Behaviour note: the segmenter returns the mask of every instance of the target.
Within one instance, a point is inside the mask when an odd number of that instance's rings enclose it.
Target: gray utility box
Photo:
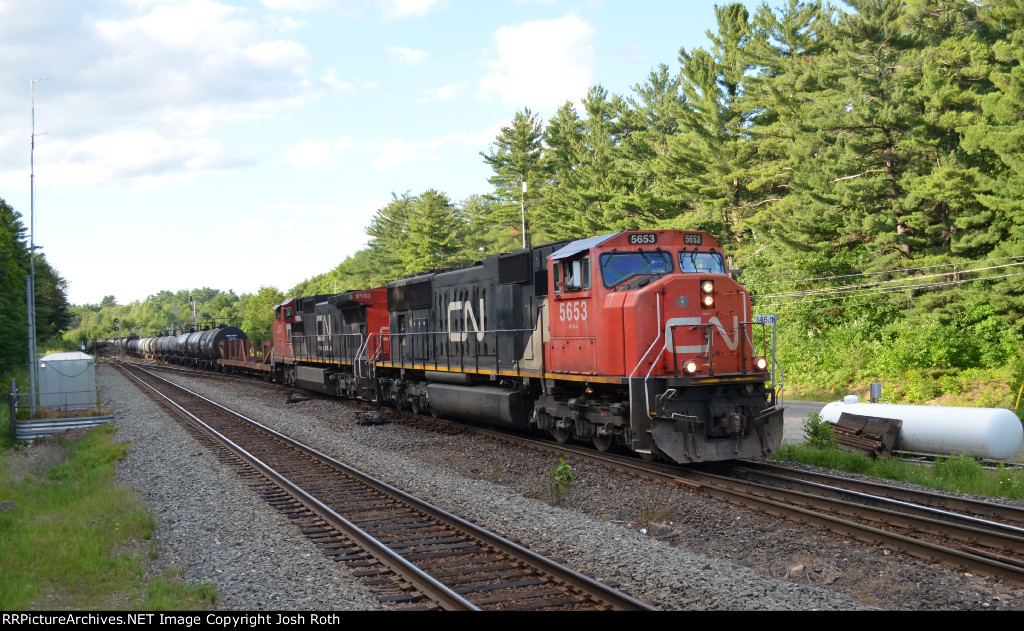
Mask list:
[[[39,401],[41,407],[74,410],[90,409],[97,407],[96,396],[95,362],[92,356],[79,352],[65,352],[46,355],[39,360]]]

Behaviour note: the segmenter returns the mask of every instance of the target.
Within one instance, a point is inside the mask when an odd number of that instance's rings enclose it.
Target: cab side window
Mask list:
[[[564,260],[559,262],[554,269],[555,282],[557,291],[574,291],[587,290],[591,289],[591,279],[590,272],[589,257],[582,257],[584,258],[573,260]]]

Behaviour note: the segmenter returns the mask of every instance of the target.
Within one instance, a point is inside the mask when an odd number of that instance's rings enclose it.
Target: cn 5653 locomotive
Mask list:
[[[766,341],[756,348],[750,295],[729,273],[721,246],[706,233],[691,231],[627,231],[596,237],[539,246],[490,257],[472,268],[422,273],[370,290],[290,299],[276,307],[272,352],[265,363],[276,380],[320,392],[359,398],[414,411],[467,419],[486,424],[547,432],[559,442],[584,439],[603,451],[619,445],[650,459],[661,457],[681,463],[756,457],[776,451],[782,439],[782,398],[771,379]]]

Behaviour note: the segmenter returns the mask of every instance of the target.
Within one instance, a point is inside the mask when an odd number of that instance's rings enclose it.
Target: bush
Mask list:
[[[819,413],[812,412],[804,423],[803,431],[806,444],[812,447],[834,449],[838,447],[832,424],[822,419]]]

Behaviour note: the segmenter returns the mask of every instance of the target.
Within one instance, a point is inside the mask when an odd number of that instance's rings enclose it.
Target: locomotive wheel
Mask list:
[[[614,443],[614,436],[612,435],[601,436],[595,435],[592,439],[593,444],[596,449],[601,452],[606,452],[610,450]]]
[[[415,396],[410,398],[410,407],[412,414],[419,415],[421,411],[420,400],[419,396]]]
[[[657,454],[653,453],[639,453],[640,458],[645,462],[654,462],[658,458]]]
[[[570,430],[566,429],[556,429],[558,428],[550,430],[552,435],[559,444],[564,444],[568,442],[571,436]]]

